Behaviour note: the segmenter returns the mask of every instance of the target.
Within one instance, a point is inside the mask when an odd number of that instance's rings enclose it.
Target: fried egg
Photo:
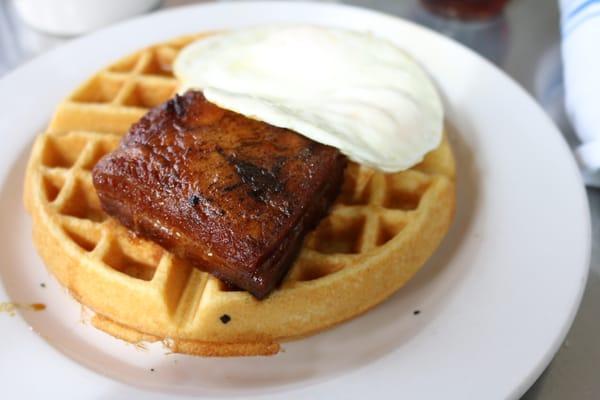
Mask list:
[[[279,25],[255,27],[221,33],[194,42],[182,49],[174,63],[173,70],[181,84],[180,91],[191,89],[202,90],[207,99],[221,107],[276,126],[290,129],[311,139],[337,148],[352,160],[389,173],[407,169],[421,161],[427,152],[437,148],[442,138],[444,112],[440,97],[428,75],[409,55],[391,42],[367,33],[307,25]]]

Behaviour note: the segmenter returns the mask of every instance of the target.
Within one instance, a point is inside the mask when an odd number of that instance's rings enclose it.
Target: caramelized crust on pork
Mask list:
[[[275,288],[290,267],[306,233],[323,217],[339,192],[346,160],[336,148],[320,144],[286,129],[278,128],[220,108],[206,101],[201,92],[191,91],[153,109],[131,128],[117,149],[99,161],[93,171],[93,182],[104,210],[140,236],[154,241],[203,270],[207,271],[229,284],[245,289],[258,298],[262,298]]]

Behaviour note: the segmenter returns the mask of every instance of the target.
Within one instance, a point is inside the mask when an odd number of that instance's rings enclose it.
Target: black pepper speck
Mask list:
[[[46,286],[46,284],[45,283],[41,283],[40,286],[40,287],[45,288]]]
[[[223,314],[220,318],[220,319],[223,324],[228,324],[226,323],[230,322],[231,318],[229,315],[225,314]]]
[[[419,310],[415,310],[414,312],[413,310],[413,315],[419,315],[421,311]]]
[[[190,196],[189,201],[190,205],[195,206],[197,206],[200,202],[200,198],[198,195],[194,194]]]

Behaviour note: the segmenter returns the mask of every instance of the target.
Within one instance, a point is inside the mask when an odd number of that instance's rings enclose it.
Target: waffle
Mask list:
[[[178,84],[171,72],[171,65],[179,50],[196,37],[190,36],[150,47],[124,58],[93,76],[59,105],[45,133],[38,136],[32,150],[27,170],[24,197],[27,210],[32,215],[34,243],[49,269],[79,302],[94,311],[93,326],[128,342],[161,341],[173,352],[210,356],[266,355],[278,353],[282,341],[312,334],[358,315],[384,300],[411,278],[438,246],[448,229],[454,212],[454,160],[447,138],[418,165],[400,173],[384,174],[353,163],[346,170],[342,191],[328,215],[306,238],[301,252],[281,286],[265,300],[259,302],[246,292],[232,290],[210,275],[197,269],[152,242],[140,239],[103,213],[92,183],[91,170],[98,160],[117,146],[121,136],[150,108],[163,102],[175,94]]]

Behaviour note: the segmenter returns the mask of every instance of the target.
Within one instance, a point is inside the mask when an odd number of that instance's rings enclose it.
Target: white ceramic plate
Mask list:
[[[543,370],[563,340],[577,310],[589,265],[590,229],[586,199],[577,169],[558,131],[531,98],[500,71],[462,46],[413,24],[374,12],[328,4],[290,3],[227,3],[178,9],[127,22],[77,40],[27,64],[0,81],[0,131],[3,139],[0,149],[1,280],[0,301],[47,304],[46,312],[20,311],[15,317],[0,313],[0,385],[3,397],[86,398],[131,398],[146,390],[153,399],[178,394],[215,396],[256,395],[282,399],[323,397],[364,398],[504,398],[520,396]],[[190,32],[275,22],[307,22],[370,31],[395,42],[416,57],[434,77],[444,97],[458,164],[458,214],[446,241],[417,277],[385,303],[363,316],[324,333],[284,346],[285,352],[273,358],[206,359],[166,354],[160,345],[142,350],[114,339],[81,322],[81,310],[46,271],[30,241],[30,221],[21,204],[23,172],[33,137],[44,128],[56,104],[84,79],[109,62],[142,46]]]

